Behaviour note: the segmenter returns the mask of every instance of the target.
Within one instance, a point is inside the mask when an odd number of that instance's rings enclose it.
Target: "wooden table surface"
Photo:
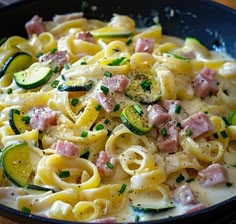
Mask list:
[[[214,1],[222,4],[235,9],[236,11],[236,0],[212,0]],[[5,218],[0,216],[0,224],[17,224],[19,223],[15,222],[9,220]],[[7,2],[7,0],[4,1]],[[0,1],[1,3],[1,0]]]

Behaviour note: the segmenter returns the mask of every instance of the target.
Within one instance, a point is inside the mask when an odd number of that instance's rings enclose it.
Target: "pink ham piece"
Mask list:
[[[70,142],[66,141],[58,140],[56,143],[56,153],[62,155],[66,157],[77,157],[79,154],[79,147],[76,145]]]
[[[181,127],[186,131],[190,131],[191,133],[191,137],[192,139],[196,139],[202,136],[210,131],[214,131],[215,128],[214,127],[208,116],[205,113],[199,112],[195,114],[186,119],[181,123]]]
[[[90,32],[79,32],[75,34],[75,39],[78,39],[92,43],[94,43],[95,45],[96,41],[95,38],[93,36]]]
[[[197,204],[198,202],[198,201],[191,188],[189,185],[189,184],[186,183],[178,188],[176,190],[172,191],[172,200],[176,203],[178,203],[184,205]]]
[[[124,93],[129,82],[129,79],[124,75],[114,75],[116,76],[108,77],[104,77],[102,81],[102,84],[108,87],[110,91],[118,92],[123,94]]]
[[[42,18],[37,15],[34,16],[34,17],[25,24],[25,28],[27,32],[29,39],[34,34],[38,35],[46,31],[46,29]]]
[[[60,71],[61,71],[65,64],[69,62],[69,56],[67,52],[65,51],[55,51],[57,52],[49,53],[51,52],[46,53],[39,57],[39,61],[42,62],[50,61],[50,66],[53,70],[57,67],[59,72]]]
[[[206,67],[204,67],[196,76],[192,82],[192,86],[194,90],[195,95],[201,98],[205,98],[211,94],[213,94],[217,93],[218,89],[218,82],[216,78],[216,72],[213,70]]]
[[[97,99],[99,103],[103,108],[107,113],[108,111],[108,113],[113,111],[115,107],[116,103],[114,97],[110,94],[105,95],[101,92],[98,92],[96,96]]]
[[[159,152],[166,153],[174,153],[178,150],[179,144],[179,131],[180,131],[178,127],[177,127],[175,123],[174,124],[170,123],[167,123],[167,124],[161,127],[159,127],[160,132],[162,131],[160,130],[164,128],[166,130],[167,134],[168,135],[164,136],[160,133],[158,137],[157,140],[158,148]]]
[[[116,158],[112,156],[112,155],[105,151],[101,151],[99,154],[98,158],[96,162],[96,165],[100,174],[105,177],[112,177],[114,173],[115,169],[116,162]]]
[[[150,53],[150,55],[153,51],[155,42],[155,39],[151,38],[139,38],[136,43],[135,46],[135,52],[143,52]]]
[[[33,108],[28,114],[30,117],[30,124],[33,129],[38,129],[39,131],[43,131],[48,129],[50,126],[55,125],[57,124],[58,114],[56,111],[54,111],[48,107],[35,107],[37,108]]]
[[[169,114],[163,107],[158,104],[154,104],[156,105],[149,105],[147,109],[147,117],[149,122],[154,125],[157,126],[166,122],[171,118]]]
[[[209,187],[217,185],[217,184],[226,183],[228,179],[227,174],[227,170],[220,164],[216,164],[218,163],[214,164],[213,164],[202,170],[198,173],[199,180],[202,186],[205,187]]]

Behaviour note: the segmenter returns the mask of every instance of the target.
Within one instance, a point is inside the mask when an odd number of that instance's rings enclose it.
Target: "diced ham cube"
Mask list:
[[[190,131],[191,133],[191,137],[192,139],[196,139],[202,136],[210,131],[214,131],[215,128],[214,127],[208,116],[205,113],[199,112],[195,114],[186,119],[181,123],[181,127],[186,131]]]
[[[33,34],[37,34],[38,35],[46,31],[45,24],[44,26],[43,19],[37,15],[34,16],[34,17],[25,24],[25,28],[27,32],[29,39]]]
[[[186,183],[178,188],[176,190],[172,191],[172,200],[176,203],[182,204],[183,205],[187,205],[196,204],[199,202],[194,194],[194,193],[189,185],[189,184]]]
[[[115,169],[116,162],[116,158],[112,156],[112,155],[105,151],[101,151],[99,154],[98,158],[96,162],[96,165],[100,174],[105,177],[112,177],[114,173]]]
[[[55,125],[57,124],[58,114],[57,112],[52,110],[48,107],[35,107],[37,108],[33,108],[28,114],[30,117],[30,124],[33,129],[38,129],[39,131],[43,131],[48,129],[50,126]]]
[[[77,34],[76,32],[75,38],[78,39],[92,43],[96,43],[96,41],[92,34],[89,32],[78,32]]]
[[[108,111],[108,113],[113,111],[115,107],[116,103],[114,97],[110,94],[105,95],[101,92],[100,92],[98,93],[97,93],[96,97],[99,103],[103,108],[107,113]]]
[[[107,86],[111,92],[112,91],[122,93],[124,93],[129,82],[129,79],[124,75],[114,75],[116,76],[108,77],[104,77],[102,81],[103,85]]]
[[[56,143],[56,153],[67,157],[77,157],[79,154],[79,147],[76,145],[70,142],[66,141],[58,140]]]
[[[202,170],[198,173],[199,180],[202,186],[205,187],[210,187],[218,184],[225,183],[226,183],[228,178],[227,175],[227,170],[220,164],[213,164]]]
[[[166,133],[166,136],[162,136],[164,135],[160,133],[157,140],[158,148],[159,151],[163,153],[173,153],[177,151],[178,150],[179,142],[179,128],[175,125],[177,124],[166,123],[168,124],[159,128],[160,132],[165,129]]]
[[[57,51],[53,53],[48,52],[39,57],[39,61],[42,62],[50,61],[50,63],[49,65],[54,71],[57,66],[59,72],[69,60],[69,57],[67,52],[65,51]]]
[[[218,89],[218,82],[216,78],[216,72],[213,70],[206,67],[204,67],[196,76],[192,82],[192,86],[194,90],[195,95],[201,98],[205,98],[211,94],[213,94],[217,93]]]
[[[149,105],[147,109],[147,115],[148,121],[152,124],[157,126],[164,123],[170,119],[171,118],[169,114],[163,107],[158,104],[154,104],[156,105]]]
[[[189,214],[190,213],[197,212],[198,211],[207,208],[205,207],[207,206],[202,203],[199,203],[195,204],[189,205],[185,207],[185,211],[184,214]]]
[[[139,38],[136,43],[135,46],[135,52],[146,52],[151,54],[153,52],[155,41],[155,39],[151,38]]]

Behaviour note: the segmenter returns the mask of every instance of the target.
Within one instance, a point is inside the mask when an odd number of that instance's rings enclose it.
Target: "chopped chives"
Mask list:
[[[74,106],[76,106],[78,104],[79,100],[80,99],[74,98],[71,100],[71,105]]]
[[[87,65],[87,63],[85,62],[81,62],[80,65]]]
[[[223,91],[225,95],[229,96],[228,92],[225,88]]]
[[[127,57],[121,57],[119,58],[118,58],[109,63],[108,62],[108,66],[118,66],[123,64],[126,58]]]
[[[122,185],[119,191],[120,194],[123,194],[127,186],[126,184],[122,184]]]
[[[140,85],[143,89],[145,91],[150,91],[151,89],[150,88],[152,84],[152,82],[148,80],[142,80],[140,84]]]
[[[25,124],[30,124],[30,116],[22,116],[21,120],[24,121]]]
[[[55,53],[57,50],[57,48],[54,48],[50,50],[50,53]]]
[[[140,216],[139,215],[135,215],[135,219],[134,222],[139,222]]]
[[[138,105],[135,105],[133,106],[135,110],[138,114],[138,115],[142,116],[143,115],[143,111],[142,110]]]
[[[37,54],[36,55],[37,59],[38,58],[42,56],[43,54],[44,53],[39,53]]]
[[[167,136],[167,132],[166,128],[162,128],[160,131],[162,136],[165,137]]]
[[[103,85],[102,84],[100,88],[105,96],[106,95],[109,93],[109,88]]]
[[[188,183],[189,183],[195,180],[193,179],[195,178],[190,178],[185,181]]]
[[[106,163],[106,167],[110,168],[108,169],[113,169],[114,167],[112,163],[108,162]]]
[[[59,80],[54,80],[51,85],[52,88],[57,88],[58,84],[59,84]]]
[[[224,130],[219,133],[221,134],[223,138],[227,138],[228,136],[227,132]]]
[[[88,133],[87,131],[82,131],[80,136],[83,137],[87,137]]]
[[[70,172],[68,171],[60,171],[58,176],[61,178],[65,178],[70,177]]]
[[[182,109],[180,105],[176,105],[175,112],[175,113],[179,114],[181,110]]]
[[[189,137],[191,137],[192,134],[192,130],[187,130],[186,132],[186,136]]]
[[[177,184],[178,183],[182,182],[185,178],[181,173],[176,179]]]
[[[31,213],[31,209],[27,207],[23,206],[21,209],[22,212],[29,214]]]
[[[113,111],[116,112],[120,110],[120,104],[116,104]]]
[[[12,88],[8,88],[7,90],[7,94],[12,94],[13,91]]]
[[[180,128],[181,128],[181,122],[177,122],[176,126]]]
[[[126,42],[126,45],[129,46],[132,42],[132,38],[130,36]]]
[[[112,73],[108,71],[105,71],[104,74],[104,76],[108,77],[112,77]]]
[[[63,81],[64,80],[65,82],[66,79],[64,75],[62,73],[61,77]]]
[[[228,182],[226,184],[227,187],[231,187],[233,184],[234,183]]]
[[[217,133],[214,133],[213,135],[215,139],[218,139],[219,137]]]
[[[102,108],[102,106],[101,105],[97,105],[96,110],[96,111],[100,111]]]
[[[66,70],[70,69],[70,67],[67,63],[65,65],[64,63],[64,67]]]
[[[98,131],[104,129],[104,126],[101,124],[97,124],[99,125],[96,125],[95,129]]]

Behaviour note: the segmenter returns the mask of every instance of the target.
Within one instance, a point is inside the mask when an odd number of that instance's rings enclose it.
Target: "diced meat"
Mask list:
[[[217,93],[218,89],[218,83],[216,77],[216,72],[213,70],[206,67],[204,67],[196,76],[192,82],[192,86],[194,90],[195,95],[201,98],[204,98],[210,95],[210,94],[214,94]]]
[[[155,41],[155,39],[151,38],[139,38],[136,43],[135,46],[135,52],[146,52],[151,54],[153,52]]]
[[[192,51],[182,51],[182,55],[187,58],[191,60],[196,58],[196,56],[194,52]]]
[[[208,116],[205,113],[199,112],[195,114],[186,119],[181,123],[181,127],[186,131],[190,131],[191,133],[191,137],[192,139],[196,139],[202,136],[210,131],[214,131],[214,127]]]
[[[172,191],[172,200],[176,203],[178,203],[184,205],[196,204],[199,202],[194,194],[194,193],[189,185],[189,184],[186,183],[178,188],[176,190]]]
[[[53,17],[53,21],[58,24],[71,20],[78,19],[83,17],[83,12],[76,12],[74,13],[69,13],[61,15],[56,15]]]
[[[108,77],[104,77],[102,81],[103,85],[107,86],[111,92],[112,91],[117,92],[124,93],[129,82],[129,79],[124,75],[114,75],[116,76]]]
[[[227,175],[227,170],[220,164],[213,164],[202,170],[198,173],[199,180],[202,186],[205,187],[210,187],[218,184],[225,183],[226,183],[228,178]]]
[[[30,124],[33,129],[38,129],[39,131],[43,131],[48,129],[50,126],[55,125],[57,124],[58,114],[57,112],[52,110],[48,107],[35,107],[37,108],[33,108],[28,114],[30,117]]]
[[[154,104],[156,105],[149,105],[147,109],[147,115],[148,121],[152,124],[157,126],[164,123],[170,119],[171,118],[169,114],[163,107],[158,104]]]
[[[56,143],[56,153],[67,157],[77,157],[79,154],[79,147],[73,143],[66,141],[58,140]]]
[[[96,165],[98,169],[100,174],[105,177],[112,177],[114,173],[115,169],[116,162],[116,158],[112,156],[112,155],[105,151],[101,151],[99,154],[98,158],[96,162]]]
[[[107,217],[105,218],[97,219],[90,221],[93,223],[105,223],[103,224],[107,223],[109,224],[110,223],[117,223],[117,221],[115,217]]]
[[[172,119],[173,119],[177,121],[181,121],[186,118],[188,117],[188,115],[184,108],[182,107],[181,102],[182,101],[176,100],[164,100],[162,104],[163,106],[168,112],[171,115]]]
[[[33,34],[37,34],[38,35],[46,31],[46,29],[42,18],[37,15],[34,16],[34,17],[25,24],[25,28],[27,32],[28,36],[29,37],[31,37]]]
[[[51,52],[46,53],[39,57],[39,61],[42,62],[50,61],[50,64],[49,64],[52,69],[55,70],[55,68],[58,68],[58,71],[62,71],[61,70],[67,62],[68,64],[69,58],[68,53],[65,51],[55,51],[57,52],[49,53]]]
[[[89,32],[78,32],[77,34],[76,32],[75,38],[78,39],[92,43],[96,43],[96,41],[92,34]]]
[[[108,111],[108,113],[113,111],[115,107],[116,103],[114,97],[112,95],[108,93],[109,94],[105,95],[101,92],[100,92],[98,93],[97,93],[96,97],[99,103],[103,108],[107,113]]]
[[[198,211],[207,208],[205,207],[207,206],[202,203],[196,203],[198,204],[189,205],[185,207],[185,211],[184,214],[189,214],[190,213],[197,212]]]
[[[157,140],[158,148],[160,152],[167,153],[173,153],[177,151],[178,150],[179,142],[179,129],[176,125],[176,124],[167,123],[165,126],[159,127],[160,133]],[[163,135],[163,131],[165,130],[166,131],[166,135]]]

